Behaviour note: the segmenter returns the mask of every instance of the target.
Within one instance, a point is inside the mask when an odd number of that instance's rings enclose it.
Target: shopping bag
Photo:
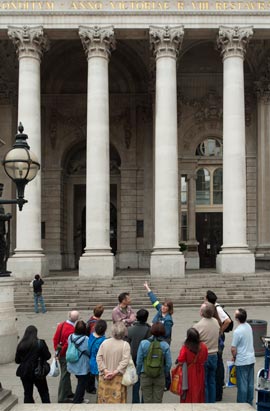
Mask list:
[[[232,361],[227,361],[226,376],[226,386],[229,387],[235,387],[237,382],[236,379],[236,367],[234,362]]]
[[[122,381],[122,385],[128,386],[133,385],[138,381],[138,377],[134,363],[132,359],[132,357],[130,357],[128,365],[124,374],[123,373]]]
[[[52,377],[55,377],[59,376],[60,372],[59,365],[58,361],[54,358],[52,362],[50,367],[50,371],[48,375]]]
[[[182,365],[178,364],[176,366],[172,368],[171,373],[171,379],[170,392],[172,392],[174,394],[181,396],[183,393],[182,388],[183,374],[183,370]]]

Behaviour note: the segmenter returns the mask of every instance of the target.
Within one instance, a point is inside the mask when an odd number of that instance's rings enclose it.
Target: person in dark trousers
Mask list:
[[[216,313],[215,317],[219,323],[220,327],[220,333],[218,350],[217,357],[216,385],[216,401],[222,401],[223,393],[223,387],[225,384],[224,380],[225,374],[223,359],[223,354],[225,338],[224,330],[225,330],[231,322],[231,320],[227,314],[224,311],[221,305],[217,301],[217,296],[212,290],[208,290],[205,298],[208,302],[213,304],[215,307]]]
[[[142,340],[147,339],[151,336],[150,325],[146,323],[148,318],[149,312],[145,309],[139,309],[136,314],[136,320],[133,325],[133,326],[128,328],[128,334],[127,339],[130,344],[131,348],[131,353],[134,364],[136,365],[137,354],[139,345]],[[144,397],[140,398],[140,378],[133,386],[132,399],[132,403],[144,403],[143,398]]]
[[[39,308],[38,306],[40,302],[42,312],[45,313],[46,313],[46,309],[42,293],[42,286],[44,283],[44,282],[39,274],[36,274],[34,279],[32,282],[34,297],[34,307],[35,313],[39,313]]]
[[[56,353],[56,357],[59,361],[61,372],[59,383],[58,394],[58,403],[62,403],[71,402],[74,395],[72,392],[70,374],[67,369],[66,353],[68,346],[68,339],[69,335],[73,333],[76,321],[79,319],[79,311],[73,310],[68,313],[68,320],[58,324],[56,331],[54,335],[53,340],[54,349]]]
[[[17,347],[15,361],[20,366],[17,368],[16,375],[21,379],[24,390],[24,403],[35,403],[33,396],[34,384],[38,390],[42,403],[50,403],[50,399],[46,376],[39,378],[35,377],[34,370],[38,364],[38,357],[43,361],[47,361],[51,356],[46,343],[43,339],[39,340],[37,336],[38,329],[32,325],[27,327],[23,336]]]

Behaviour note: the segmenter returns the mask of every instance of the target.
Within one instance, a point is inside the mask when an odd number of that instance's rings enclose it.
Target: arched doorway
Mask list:
[[[222,157],[222,140],[212,137],[204,140],[199,144],[196,150],[196,156],[200,156],[200,165],[197,169],[196,174],[196,238],[198,242],[198,249],[200,261],[200,268],[216,268],[216,256],[221,251],[223,226],[222,215],[223,193],[223,180]]]

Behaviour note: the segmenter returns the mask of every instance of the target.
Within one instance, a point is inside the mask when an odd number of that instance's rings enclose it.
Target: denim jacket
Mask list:
[[[158,300],[155,294],[151,291],[147,293],[153,306],[157,310],[157,314],[154,317],[152,321],[154,323],[160,322],[164,325],[165,329],[165,333],[164,340],[168,342],[170,345],[171,340],[171,336],[173,324],[173,320],[171,314],[167,313],[165,317],[164,315],[163,317],[161,309],[162,305]]]

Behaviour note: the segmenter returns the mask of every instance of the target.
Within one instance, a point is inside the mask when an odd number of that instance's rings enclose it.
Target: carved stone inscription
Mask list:
[[[16,12],[20,11],[37,12],[41,13],[46,12],[58,11],[67,12],[97,12],[101,11],[122,12],[139,12],[143,13],[152,11],[169,12],[176,11],[180,13],[185,11],[200,12],[214,11],[218,13],[231,11],[232,12],[262,12],[270,10],[270,0],[256,0],[252,1],[244,0],[229,0],[225,1],[221,0],[92,0],[88,1],[84,0],[80,1],[64,0],[42,0],[38,1],[32,0],[0,0],[0,12]]]

